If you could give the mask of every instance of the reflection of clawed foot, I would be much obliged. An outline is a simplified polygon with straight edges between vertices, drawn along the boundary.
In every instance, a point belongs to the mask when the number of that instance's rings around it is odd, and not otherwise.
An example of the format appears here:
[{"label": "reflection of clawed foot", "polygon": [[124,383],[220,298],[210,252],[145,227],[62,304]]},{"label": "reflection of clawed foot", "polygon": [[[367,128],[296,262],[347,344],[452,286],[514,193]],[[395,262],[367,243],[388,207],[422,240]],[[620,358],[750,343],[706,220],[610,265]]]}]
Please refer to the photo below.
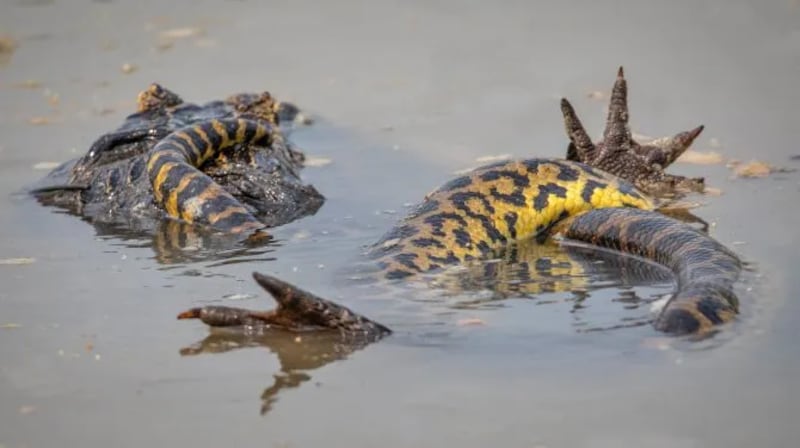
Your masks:
[{"label": "reflection of clawed foot", "polygon": [[313,370],[331,362],[345,358],[351,353],[379,340],[392,332],[388,328],[337,304],[321,298],[271,276],[254,273],[254,279],[273,296],[277,303],[277,308],[267,311],[253,311],[241,308],[218,306],[209,306],[190,309],[179,314],[177,319],[199,319],[210,326],[219,328],[218,333],[212,334],[202,341],[181,350],[181,355],[194,355],[202,353],[219,353],[245,347],[264,346],[277,354],[281,364],[281,372],[275,375],[275,383],[263,392],[261,414],[268,412],[282,389],[297,387],[311,377],[302,371]]},{"label": "reflection of clawed foot", "polygon": [[265,330],[272,329],[300,332],[315,330],[334,330],[349,336],[372,340],[377,340],[391,332],[388,328],[333,302],[321,298],[274,277],[258,273],[252,273],[256,282],[271,294],[278,304],[275,309],[267,311],[255,311],[239,308],[220,306],[209,306],[190,309],[179,314],[177,319],[199,319],[208,325],[214,327],[243,326],[247,332],[261,332]]},{"label": "reflection of clawed foot", "polygon": [[627,85],[622,68],[620,66],[611,96],[607,120],[602,142],[593,143],[577,116],[571,104],[564,98],[561,102],[561,108],[570,142],[567,153],[567,159],[582,162],[630,181],[643,190],[658,196],[679,194],[693,191],[702,193],[704,186],[704,178],[689,178],[668,174],[663,171],[678,158],[692,143],[703,130],[703,126],[668,137],[661,138],[642,144],[635,141],[632,137],[628,123],[629,115],[627,103]]},{"label": "reflection of clawed foot", "polygon": [[274,375],[275,381],[273,385],[265,389],[261,395],[262,403],[260,414],[264,415],[269,412],[276,401],[279,392],[285,389],[295,388],[299,387],[302,383],[309,381],[311,378],[308,374],[301,372],[282,372],[279,374]]},{"label": "reflection of clawed foot", "polygon": [[352,353],[363,348],[372,341],[361,338],[354,338],[335,332],[320,332],[299,334],[282,331],[265,332],[261,334],[246,333],[228,328],[218,330],[200,341],[180,350],[181,356],[190,356],[204,354],[218,354],[251,347],[264,347],[276,355],[280,364],[280,371],[274,374],[274,383],[262,392],[261,415],[267,413],[284,390],[298,387],[311,379],[310,372],[333,362],[345,359]]}]

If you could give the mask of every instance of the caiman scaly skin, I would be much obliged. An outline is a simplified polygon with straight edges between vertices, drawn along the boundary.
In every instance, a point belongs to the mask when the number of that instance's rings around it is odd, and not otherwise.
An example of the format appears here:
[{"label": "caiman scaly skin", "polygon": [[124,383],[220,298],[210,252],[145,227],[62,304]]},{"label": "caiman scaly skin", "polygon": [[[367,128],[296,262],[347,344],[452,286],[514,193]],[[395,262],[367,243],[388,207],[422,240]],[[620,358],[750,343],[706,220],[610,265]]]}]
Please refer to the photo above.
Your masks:
[{"label": "caiman scaly skin", "polygon": [[[664,169],[676,159],[702,131],[702,127],[645,145],[635,143],[628,128],[627,90],[621,68],[612,94],[604,140],[596,144],[592,143],[569,103],[562,99],[562,110],[571,142],[567,154],[568,160],[532,159],[494,164],[448,182],[427,196],[415,210],[375,244],[369,253],[386,279],[401,279],[471,260],[490,258],[509,243],[535,238],[544,239],[557,232],[564,237],[647,258],[671,269],[679,284],[674,295],[655,321],[655,329],[674,334],[707,332],[715,325],[732,320],[738,311],[738,302],[732,288],[741,268],[739,260],[732,252],[705,234],[684,223],[657,213],[655,201],[642,191],[668,196],[702,188],[703,180],[665,174]],[[181,314],[179,318],[200,318],[211,326],[242,324],[252,331],[272,327],[294,331],[316,328],[338,329],[342,334],[354,334],[378,339],[389,332],[388,328],[305,291],[267,276],[260,282],[279,302],[277,310],[261,313],[226,307],[197,308]],[[287,303],[287,297],[302,298]],[[313,315],[301,312],[313,308]],[[279,281],[281,288],[269,287]]]},{"label": "caiman scaly skin", "polygon": [[322,204],[323,198],[312,186],[304,185],[299,177],[304,155],[292,147],[283,134],[302,116],[293,104],[277,102],[269,93],[233,95],[224,101],[213,101],[203,105],[186,103],[176,94],[155,83],[138,95],[138,113],[130,115],[119,129],[100,137],[83,157],[55,169],[33,192],[42,203],[64,208],[94,223],[113,223],[129,229],[147,228],[152,232],[163,218],[171,218],[230,233],[242,233],[283,224],[315,212]]},{"label": "caiman scaly skin", "polygon": [[318,297],[274,277],[258,273],[252,273],[256,282],[273,296],[278,304],[276,309],[268,311],[255,311],[219,306],[209,306],[190,309],[180,314],[177,319],[199,319],[208,325],[220,327],[245,326],[257,329],[267,327],[291,331],[328,330],[335,330],[347,335],[369,339],[377,339],[391,332],[388,328],[335,303]]},{"label": "caiman scaly skin", "polygon": [[690,178],[668,174],[664,170],[689,148],[692,143],[705,128],[701,125],[689,131],[681,132],[671,137],[659,138],[641,145],[633,139],[628,123],[629,115],[627,103],[627,84],[622,67],[620,67],[611,94],[606,126],[603,136],[603,140],[595,144],[583,127],[572,106],[566,99],[562,99],[561,106],[567,134],[570,140],[567,152],[567,159],[582,162],[627,180],[646,192],[659,197],[672,196],[680,196],[689,192],[704,192],[704,178]]}]

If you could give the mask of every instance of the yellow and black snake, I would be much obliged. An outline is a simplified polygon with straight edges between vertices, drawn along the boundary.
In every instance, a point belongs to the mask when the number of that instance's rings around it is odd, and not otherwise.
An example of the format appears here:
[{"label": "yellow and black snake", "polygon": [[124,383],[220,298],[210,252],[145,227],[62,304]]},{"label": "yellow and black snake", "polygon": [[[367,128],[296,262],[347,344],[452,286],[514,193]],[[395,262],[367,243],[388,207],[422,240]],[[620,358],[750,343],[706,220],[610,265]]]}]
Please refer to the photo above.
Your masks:
[{"label": "yellow and black snake", "polygon": [[[721,323],[729,321],[738,313],[738,302],[732,287],[742,267],[736,255],[706,234],[682,222],[656,213],[657,202],[642,190],[662,191],[667,181],[672,188],[684,178],[664,174],[662,169],[685,150],[703,127],[643,146],[632,140],[627,123],[626,85],[621,70],[612,94],[604,141],[593,145],[566,99],[562,102],[573,159],[590,158],[604,167],[604,171],[574,160],[532,159],[492,164],[450,181],[431,193],[372,248],[369,254],[387,280],[401,279],[472,260],[491,258],[497,250],[513,242],[534,238],[543,239],[555,235],[650,259],[671,269],[677,280],[677,290],[654,323],[657,330],[677,334],[704,332]],[[230,232],[249,232],[263,227],[238,202],[196,169],[219,149],[240,143],[255,143],[272,135],[266,126],[246,120],[228,121],[213,120],[172,134],[154,148],[147,166],[157,200],[176,218],[204,224]],[[196,308],[181,314],[179,318],[199,318],[213,326],[241,325],[299,330],[318,328],[338,329],[344,333],[378,337],[390,331],[380,324],[273,277],[255,274],[256,280],[278,300],[278,309],[262,312],[215,306]],[[702,179],[692,179],[691,185],[702,185]],[[617,157],[626,163],[616,163],[609,157]]]},{"label": "yellow and black snake", "polygon": [[498,249],[512,242],[547,235],[552,226],[565,218],[593,209],[609,207],[633,207],[651,210],[655,208],[654,202],[630,183],[581,163],[562,160],[540,159],[530,159],[496,164],[477,169],[471,173],[452,180],[428,195],[422,203],[374,246],[371,253],[388,279],[395,279],[433,270],[451,264],[489,257]]},{"label": "yellow and black snake", "polygon": [[173,132],[158,143],[149,154],[147,170],[153,189],[154,198],[170,216],[191,223],[205,225],[224,232],[237,233],[253,232],[265,228],[264,224],[254,216],[234,197],[199,169],[206,161],[217,156],[223,150],[236,145],[253,145],[270,146],[276,133],[269,122],[239,118],[235,119],[213,119]]}]

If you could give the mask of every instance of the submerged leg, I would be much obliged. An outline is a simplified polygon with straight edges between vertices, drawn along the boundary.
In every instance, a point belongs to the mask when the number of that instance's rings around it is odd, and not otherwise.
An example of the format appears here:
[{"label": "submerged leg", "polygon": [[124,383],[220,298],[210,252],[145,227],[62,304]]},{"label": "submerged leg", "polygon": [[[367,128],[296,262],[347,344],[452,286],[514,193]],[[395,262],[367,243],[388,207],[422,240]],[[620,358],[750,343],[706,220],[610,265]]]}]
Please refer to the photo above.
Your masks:
[{"label": "submerged leg", "polygon": [[274,310],[264,311],[254,311],[238,308],[218,306],[210,306],[190,309],[178,315],[178,319],[189,319],[196,318],[213,327],[240,326],[248,326],[270,328],[298,332],[313,330],[337,330],[343,334],[376,340],[392,332],[388,328],[335,303],[319,297],[274,277],[258,273],[253,273],[254,279],[277,301],[277,306]]}]

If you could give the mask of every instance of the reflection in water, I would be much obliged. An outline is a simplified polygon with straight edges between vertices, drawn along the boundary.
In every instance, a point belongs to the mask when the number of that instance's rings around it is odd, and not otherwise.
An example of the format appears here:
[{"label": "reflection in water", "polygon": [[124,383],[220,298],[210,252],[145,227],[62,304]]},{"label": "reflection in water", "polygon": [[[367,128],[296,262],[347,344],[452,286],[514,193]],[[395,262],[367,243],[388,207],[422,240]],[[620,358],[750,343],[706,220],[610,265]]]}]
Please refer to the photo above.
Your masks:
[{"label": "reflection in water", "polygon": [[502,298],[510,296],[534,296],[538,294],[579,290],[583,291],[592,285],[626,287],[672,281],[672,273],[663,267],[642,259],[577,243],[567,242],[560,244],[551,241],[541,244],[533,240],[528,240],[509,245],[501,250],[495,259],[462,266],[446,271],[439,284],[449,291],[467,291],[481,289],[490,289]]},{"label": "reflection in water", "polygon": [[263,347],[277,355],[281,367],[279,372],[273,375],[275,382],[264,390],[261,396],[262,403],[260,413],[264,415],[271,410],[282,391],[298,387],[312,379],[309,372],[333,362],[344,359],[352,353],[365,347],[370,342],[346,337],[334,332],[323,332],[298,334],[279,331],[266,332],[255,334],[248,334],[236,329],[214,329],[214,331],[204,339],[179,351],[182,356],[196,355],[206,353],[223,353],[233,350],[250,347]]},{"label": "reflection in water", "polygon": [[156,255],[155,259],[161,264],[171,264],[202,261],[221,261],[221,264],[274,260],[274,258],[265,258],[261,256],[274,250],[268,246],[274,245],[275,241],[265,234],[258,234],[252,237],[244,239],[238,236],[216,232],[181,222],[168,220],[161,221],[152,237],[152,247]]},{"label": "reflection in water", "polygon": [[[574,327],[577,332],[607,331],[650,323],[649,309],[643,316],[632,317],[630,312],[615,314],[616,322],[610,325],[599,325],[592,322],[590,316],[583,316],[593,290],[618,289],[618,297],[614,300],[627,310],[636,310],[653,302],[654,298],[639,295],[635,288],[672,282],[671,272],[662,267],[643,260],[608,251],[602,251],[579,245],[538,244],[532,241],[511,246],[495,260],[458,267],[435,276],[427,277],[435,288],[426,288],[452,309],[490,308],[508,298],[537,298],[536,304],[545,304],[556,293],[569,293]],[[311,381],[311,371],[342,359],[380,338],[366,339],[331,331],[292,333],[262,326],[245,326],[213,328],[211,334],[201,341],[180,351],[183,356],[205,353],[221,353],[248,347],[264,347],[276,354],[280,363],[280,371],[274,375],[273,383],[262,392],[261,414],[266,414],[285,390],[299,387]],[[410,283],[394,282],[373,285],[383,290],[382,295],[396,302],[432,301],[421,298],[410,289]],[[246,317],[266,313],[237,309]],[[476,299],[476,293],[485,291],[492,293]],[[419,303],[431,312],[430,303]],[[414,320],[414,314],[403,315],[410,320]],[[456,303],[449,302],[455,296]],[[350,291],[365,291],[357,288]]]},{"label": "reflection in water", "polygon": [[258,261],[274,261],[273,257],[268,256],[280,242],[264,234],[246,238],[239,235],[232,235],[174,220],[150,218],[145,216],[120,222],[95,221],[71,210],[59,211],[55,213],[65,213],[76,216],[93,226],[98,237],[109,240],[128,248],[151,248],[154,252],[154,258],[160,265],[171,265],[187,263],[215,261],[224,264]]},{"label": "reflection in water", "polygon": [[121,241],[126,247],[151,248],[155,254],[154,258],[159,264],[170,265],[197,262],[217,261],[221,264],[238,263],[257,261],[270,261],[275,259],[264,255],[273,251],[273,246],[278,243],[269,237],[259,235],[255,238],[244,239],[240,236],[227,234],[177,221],[163,220],[157,223],[154,229],[137,229],[106,223],[92,223],[98,236]]},{"label": "reflection in water", "polygon": [[[548,242],[540,243],[533,239],[506,246],[491,260],[452,267],[441,273],[418,277],[427,284],[434,299],[452,310],[495,308],[506,299],[536,299],[535,304],[568,303],[574,330],[578,332],[594,332],[646,325],[652,320],[649,305],[659,297],[638,294],[637,287],[673,282],[672,274],[664,268],[640,259],[583,245]],[[93,225],[98,237],[114,239],[127,247],[152,248],[157,263],[164,265],[198,262],[238,263],[268,260],[276,242],[268,238],[244,239],[175,221],[145,218],[112,223],[85,218],[79,211],[70,211]],[[274,405],[282,391],[299,387],[311,381],[311,371],[347,357],[372,342],[368,340],[352,340],[338,333],[325,332],[296,334],[271,330],[256,335],[233,330],[216,331],[201,341],[180,351],[183,356],[205,353],[221,353],[247,347],[264,347],[276,354],[281,366],[272,383],[262,393],[261,413],[266,414]],[[617,297],[612,300],[625,310],[615,310],[612,323],[599,323],[596,314],[587,309],[593,293],[602,290],[614,290]],[[396,301],[431,302],[429,294],[409,294],[408,285],[383,283],[376,286],[387,291],[384,295]],[[413,321],[413,314],[404,316]]]},{"label": "reflection in water", "polygon": [[[456,267],[438,275],[429,277],[429,283],[440,289],[441,295],[453,299],[449,306],[456,309],[487,309],[495,307],[505,299],[532,299],[539,305],[568,302],[576,331],[582,332],[608,330],[645,325],[651,321],[650,305],[661,298],[673,281],[673,274],[666,268],[646,260],[578,243],[564,242],[557,244],[551,241],[543,244],[530,240],[510,245],[501,251],[495,259]],[[623,311],[614,315],[615,323],[601,325],[587,308],[594,291],[614,291],[615,297],[612,301],[622,305]],[[652,294],[642,295],[640,290],[644,287]]]}]

